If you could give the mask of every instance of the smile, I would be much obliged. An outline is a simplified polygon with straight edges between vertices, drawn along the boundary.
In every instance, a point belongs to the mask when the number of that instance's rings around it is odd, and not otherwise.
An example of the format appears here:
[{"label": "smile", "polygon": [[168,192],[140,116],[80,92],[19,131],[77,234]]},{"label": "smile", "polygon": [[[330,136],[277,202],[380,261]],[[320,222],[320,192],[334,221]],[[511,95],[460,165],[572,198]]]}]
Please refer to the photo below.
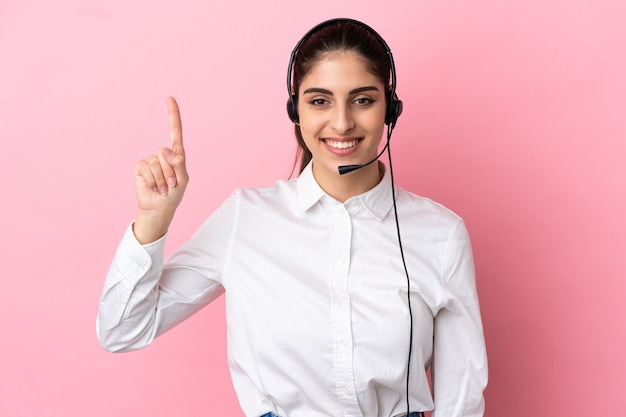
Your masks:
[{"label": "smile", "polygon": [[323,141],[329,146],[332,148],[337,149],[346,149],[355,147],[361,140],[362,139],[355,139],[347,141],[341,141],[329,139],[324,139]]}]

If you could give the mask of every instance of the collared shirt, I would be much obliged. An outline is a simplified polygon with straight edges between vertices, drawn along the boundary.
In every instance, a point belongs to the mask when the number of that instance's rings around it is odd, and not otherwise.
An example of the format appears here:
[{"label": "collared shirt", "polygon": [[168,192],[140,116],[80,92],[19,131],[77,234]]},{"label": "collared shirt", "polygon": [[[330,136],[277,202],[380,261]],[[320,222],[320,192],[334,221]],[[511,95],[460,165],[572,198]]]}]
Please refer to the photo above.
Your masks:
[{"label": "collared shirt", "polygon": [[[283,417],[388,417],[406,414],[406,377],[409,346],[409,312],[407,300],[407,281],[400,255],[393,209],[390,177],[387,171],[376,188],[341,203],[326,195],[314,179],[310,164],[297,179],[277,182],[273,187],[236,190],[205,222],[192,238],[163,263],[164,238],[145,246],[138,243],[129,227],[119,246],[105,283],[96,327],[100,342],[106,350],[123,351],[141,348],[225,292],[229,366],[240,404],[246,416],[255,417],[271,411]],[[434,417],[476,417],[484,415],[483,392],[487,382],[487,362],[469,238],[463,220],[437,203],[397,188],[396,199],[402,240],[410,282],[413,331],[409,394],[410,411],[434,410]],[[432,366],[434,401],[429,387],[427,369]]]}]

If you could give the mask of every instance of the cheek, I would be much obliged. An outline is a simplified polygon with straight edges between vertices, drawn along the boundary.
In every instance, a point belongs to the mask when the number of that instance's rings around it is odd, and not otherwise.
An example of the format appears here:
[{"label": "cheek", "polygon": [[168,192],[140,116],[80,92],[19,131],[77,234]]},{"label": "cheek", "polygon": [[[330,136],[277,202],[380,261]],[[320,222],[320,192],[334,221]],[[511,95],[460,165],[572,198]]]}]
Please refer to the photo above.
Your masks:
[{"label": "cheek", "polygon": [[311,113],[306,111],[300,113],[300,120],[299,125],[304,139],[307,140],[307,138],[311,137],[317,134],[324,126],[323,121],[319,118],[311,117]]},{"label": "cheek", "polygon": [[367,131],[374,136],[382,135],[385,126],[384,122],[385,116],[385,112],[383,108],[383,111],[378,111],[370,113],[364,113],[357,121],[358,124]]}]

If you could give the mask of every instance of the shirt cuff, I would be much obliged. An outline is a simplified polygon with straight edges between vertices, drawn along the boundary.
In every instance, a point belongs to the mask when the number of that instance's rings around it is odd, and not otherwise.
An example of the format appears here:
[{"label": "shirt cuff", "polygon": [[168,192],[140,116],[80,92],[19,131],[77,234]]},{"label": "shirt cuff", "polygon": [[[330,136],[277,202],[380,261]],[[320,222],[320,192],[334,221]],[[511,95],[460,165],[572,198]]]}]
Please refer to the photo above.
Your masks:
[{"label": "shirt cuff", "polygon": [[139,278],[145,274],[149,269],[154,268],[160,269],[162,266],[167,233],[157,240],[147,244],[142,245],[135,236],[133,230],[134,220],[127,228],[119,244],[115,258],[116,269],[128,278]]}]

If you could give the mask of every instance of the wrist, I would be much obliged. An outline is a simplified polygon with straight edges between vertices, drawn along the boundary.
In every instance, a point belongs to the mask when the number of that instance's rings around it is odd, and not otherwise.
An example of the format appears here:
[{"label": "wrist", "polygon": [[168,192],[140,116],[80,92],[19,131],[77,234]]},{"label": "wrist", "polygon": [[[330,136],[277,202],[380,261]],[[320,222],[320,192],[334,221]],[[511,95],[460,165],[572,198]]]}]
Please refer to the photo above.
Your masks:
[{"label": "wrist", "polygon": [[154,242],[165,235],[173,218],[173,215],[168,215],[163,213],[159,213],[148,211],[139,210],[132,227],[133,232],[136,238],[142,245]]}]

